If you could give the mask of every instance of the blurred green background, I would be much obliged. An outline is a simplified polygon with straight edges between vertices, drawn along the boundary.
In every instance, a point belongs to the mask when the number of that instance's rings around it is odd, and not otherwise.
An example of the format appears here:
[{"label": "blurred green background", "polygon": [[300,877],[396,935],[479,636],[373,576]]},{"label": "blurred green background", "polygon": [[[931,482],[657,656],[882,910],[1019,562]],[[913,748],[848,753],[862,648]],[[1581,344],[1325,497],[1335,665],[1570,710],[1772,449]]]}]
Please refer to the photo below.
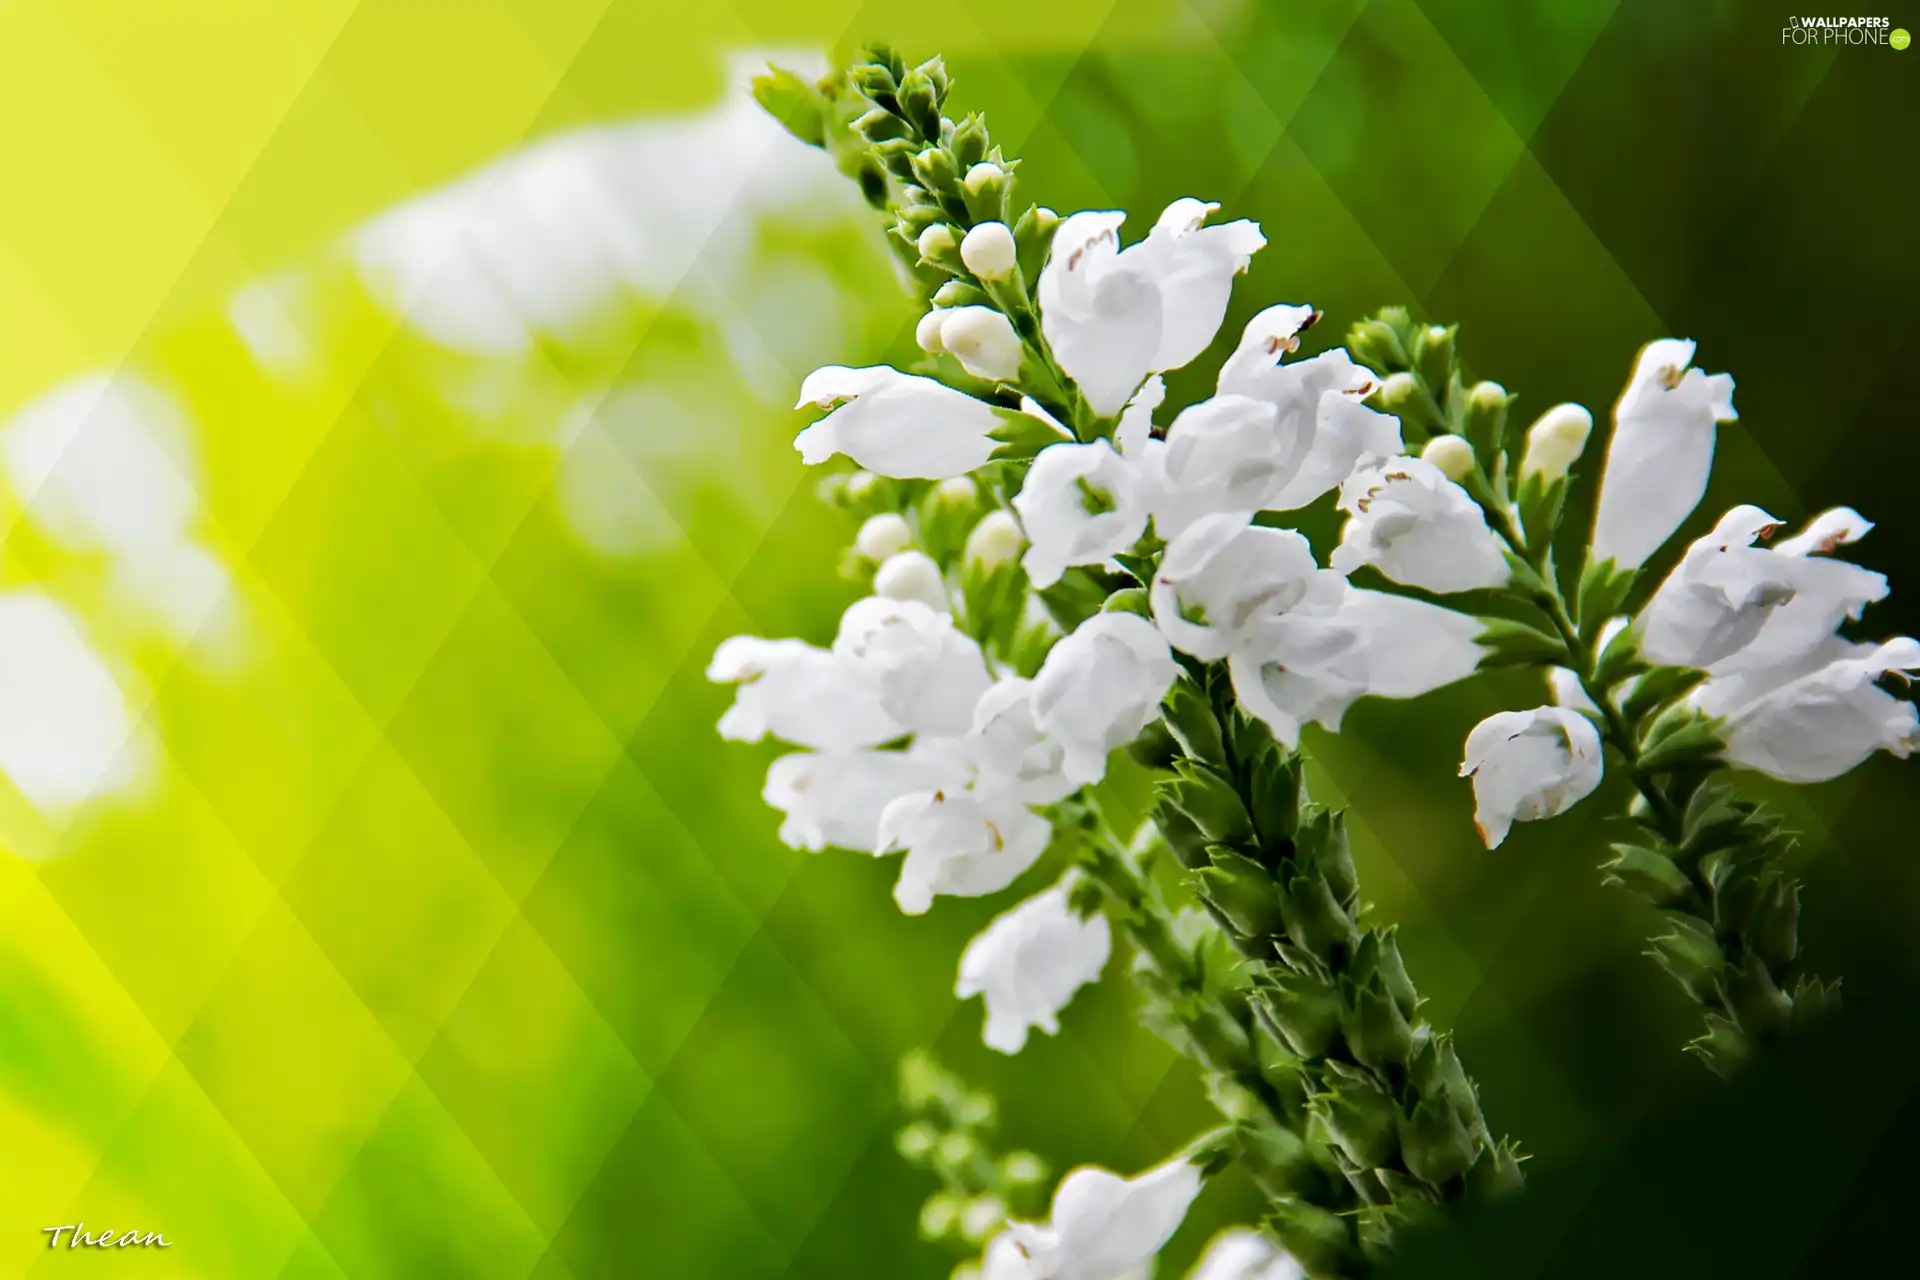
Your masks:
[{"label": "blurred green background", "polygon": [[[722,745],[712,727],[728,695],[700,678],[715,643],[738,630],[825,639],[854,588],[833,575],[848,524],[818,503],[791,447],[794,388],[811,366],[905,355],[911,328],[870,221],[821,161],[757,118],[737,86],[771,49],[817,58],[875,36],[950,58],[959,106],[984,109],[1035,200],[1152,214],[1187,193],[1261,221],[1271,242],[1240,286],[1226,332],[1276,300],[1324,307],[1323,341],[1386,301],[1462,325],[1466,359],[1538,410],[1565,398],[1608,406],[1641,342],[1678,333],[1740,385],[1702,522],[1737,500],[1792,518],[1846,502],[1880,523],[1859,558],[1916,585],[1919,341],[1911,147],[1920,53],[1782,46],[1785,6],[1715,0],[846,3],[810,0],[98,4],[15,0],[0,6],[0,618],[29,639],[0,643],[0,1275],[107,1265],[46,1248],[46,1225],[159,1229],[178,1244],[112,1265],[151,1276],[943,1276],[951,1260],[914,1239],[925,1184],[892,1154],[894,1062],[921,1044],[1002,1097],[1004,1133],[1054,1163],[1144,1167],[1209,1122],[1194,1077],[1134,1021],[1127,985],[1110,977],[1015,1060],[989,1054],[950,985],[963,942],[1012,897],[899,915],[887,862],[781,848],[758,786],[774,750]],[[1790,1275],[1867,1178],[1887,1189],[1874,1149],[1920,1080],[1906,1026],[1920,898],[1913,774],[1883,758],[1837,784],[1780,796],[1805,838],[1809,963],[1847,980],[1852,1020],[1728,1095],[1677,1053],[1696,1015],[1639,951],[1647,916],[1596,882],[1613,792],[1489,855],[1475,842],[1457,746],[1480,715],[1539,694],[1519,677],[1356,710],[1344,736],[1318,738],[1322,792],[1353,804],[1367,894],[1395,921],[1436,1023],[1456,1028],[1495,1127],[1524,1140],[1538,1194],[1414,1258],[1417,1274],[1588,1274],[1592,1240],[1634,1241],[1641,1274],[1736,1274],[1714,1240],[1767,1207],[1770,1245],[1736,1273]],[[1231,1178],[1208,1194],[1167,1256],[1177,1264],[1255,1203]],[[1742,1198],[1738,1174],[1791,1168],[1808,1189],[1774,1202]],[[1909,594],[1874,611],[1873,635],[1920,626]],[[1201,395],[1212,358],[1174,380],[1175,395]]]}]

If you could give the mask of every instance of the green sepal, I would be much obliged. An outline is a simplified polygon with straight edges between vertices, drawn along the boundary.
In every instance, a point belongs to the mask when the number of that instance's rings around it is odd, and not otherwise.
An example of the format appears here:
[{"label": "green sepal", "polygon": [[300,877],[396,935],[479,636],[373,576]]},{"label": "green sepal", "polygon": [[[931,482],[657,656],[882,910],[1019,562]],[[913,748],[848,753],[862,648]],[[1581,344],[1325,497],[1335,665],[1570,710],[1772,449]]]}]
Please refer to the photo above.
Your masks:
[{"label": "green sepal", "polygon": [[1766,964],[1757,955],[1749,954],[1739,970],[1728,972],[1724,983],[1729,1007],[1736,1014],[1743,1029],[1763,1039],[1774,1037],[1785,1031],[1791,1019],[1793,1006],[1790,997],[1777,986]]},{"label": "green sepal", "polygon": [[1662,912],[1670,931],[1651,939],[1648,953],[1670,973],[1697,1003],[1713,1003],[1724,966],[1724,956],[1711,931],[1699,920],[1679,912]]},{"label": "green sepal", "polygon": [[1012,228],[1016,244],[1018,267],[1027,280],[1037,280],[1047,260],[1052,238],[1060,220],[1058,216],[1036,206],[1030,206],[1015,222]]},{"label": "green sepal", "polygon": [[1573,659],[1563,639],[1559,636],[1518,620],[1498,617],[1481,617],[1482,629],[1476,640],[1487,652],[1479,664],[1482,670],[1513,666],[1571,666]]},{"label": "green sepal", "polygon": [[988,434],[997,444],[989,460],[1031,458],[1052,444],[1069,442],[1073,439],[1053,424],[1035,415],[1007,409],[994,409],[1000,423]]},{"label": "green sepal", "polygon": [[1713,764],[1718,760],[1723,747],[1720,721],[1685,707],[1675,707],[1658,717],[1649,728],[1641,749],[1639,762],[1644,771],[1659,772]]},{"label": "green sepal", "polygon": [[1527,548],[1537,551],[1550,545],[1559,525],[1569,484],[1565,476],[1549,480],[1538,474],[1526,475],[1521,482],[1516,502]]},{"label": "green sepal", "polygon": [[1349,950],[1354,942],[1355,926],[1329,888],[1326,881],[1316,868],[1307,867],[1289,876],[1282,888],[1281,907],[1288,937],[1294,945],[1324,964],[1337,950]]},{"label": "green sepal", "polygon": [[1412,1027],[1382,980],[1375,975],[1362,984],[1346,979],[1341,980],[1342,1012],[1341,1027],[1348,1049],[1356,1060],[1379,1072],[1405,1067],[1413,1047]]},{"label": "green sepal", "polygon": [[1454,366],[1457,326],[1426,325],[1419,327],[1413,336],[1411,353],[1413,369],[1438,399],[1445,395],[1454,372]]},{"label": "green sepal", "polygon": [[1753,1038],[1733,1022],[1718,1014],[1709,1013],[1706,1017],[1707,1033],[1688,1044],[1685,1049],[1701,1059],[1709,1069],[1724,1078],[1730,1078],[1753,1057],[1756,1047]]},{"label": "green sepal", "polygon": [[1301,1199],[1276,1201],[1271,1207],[1266,1221],[1268,1229],[1282,1242],[1287,1252],[1310,1276],[1345,1276],[1359,1274],[1366,1264],[1347,1218]]},{"label": "green sepal", "polygon": [[[1282,853],[1293,840],[1298,830],[1302,778],[1298,757],[1281,749],[1270,740],[1252,758],[1247,770],[1250,805],[1256,830],[1264,852]],[[1236,743],[1241,742],[1241,735],[1234,734]]]},{"label": "green sepal", "polygon": [[1411,369],[1412,360],[1399,330],[1380,315],[1358,322],[1351,327],[1347,336],[1347,346],[1351,355],[1360,363],[1383,375]]},{"label": "green sepal", "polygon": [[1327,1064],[1327,1090],[1313,1098],[1315,1114],[1334,1142],[1357,1167],[1371,1169],[1388,1165],[1399,1152],[1399,1108],[1369,1073],[1357,1071],[1332,1061]]},{"label": "green sepal", "polygon": [[[1505,449],[1508,412],[1514,397],[1505,393],[1496,384],[1483,382],[1475,385],[1462,396],[1452,396],[1448,398],[1463,400],[1465,405],[1463,434],[1471,445],[1483,470],[1490,476],[1495,473]],[[1526,527],[1527,545],[1531,548],[1541,545],[1534,541],[1532,528]],[[1523,502],[1527,490],[1522,486]]]},{"label": "green sepal", "polygon": [[1207,850],[1210,864],[1194,872],[1195,891],[1221,913],[1231,924],[1235,932],[1249,938],[1265,938],[1281,933],[1284,928],[1277,888],[1268,872],[1256,862],[1227,847],[1214,845]]},{"label": "green sepal", "polygon": [[1344,908],[1351,909],[1357,901],[1358,878],[1342,811],[1333,811],[1317,805],[1309,805],[1300,817],[1295,834],[1296,857],[1299,863],[1317,870],[1324,878],[1335,900]]},{"label": "green sepal", "polygon": [[1174,763],[1175,778],[1158,783],[1160,794],[1188,815],[1214,843],[1239,844],[1251,839],[1253,832],[1251,819],[1233,785],[1212,769],[1192,759],[1181,759]]},{"label": "green sepal", "polygon": [[969,114],[956,124],[949,145],[954,157],[956,164],[963,176],[966,170],[986,159],[990,139],[983,115],[977,112]]},{"label": "green sepal", "polygon": [[1402,1160],[1415,1176],[1437,1187],[1444,1187],[1461,1177],[1471,1168],[1480,1152],[1478,1137],[1453,1107],[1445,1103],[1422,1099],[1399,1117]]},{"label": "green sepal", "polygon": [[1602,866],[1605,882],[1627,888],[1659,907],[1671,907],[1686,901],[1693,892],[1693,885],[1684,872],[1668,857],[1654,850],[1626,843],[1617,843],[1612,846],[1614,856]]},{"label": "green sepal", "polygon": [[1323,980],[1312,974],[1270,965],[1258,978],[1249,998],[1254,1010],[1294,1053],[1307,1060],[1322,1058],[1340,1033],[1341,1004],[1337,995]]},{"label": "green sepal", "polygon": [[1640,656],[1637,637],[1631,627],[1621,629],[1607,644],[1595,660],[1593,675],[1594,684],[1599,688],[1609,690],[1628,678],[1646,669],[1646,665]]},{"label": "green sepal", "polygon": [[768,71],[751,79],[751,90],[756,102],[794,137],[807,145],[820,148],[825,146],[832,105],[816,84],[792,71],[771,65]]},{"label": "green sepal", "polygon": [[1141,587],[1124,588],[1109,595],[1100,608],[1101,613],[1114,613],[1119,612],[1132,613],[1142,617],[1151,618],[1151,605],[1146,591]]},{"label": "green sepal", "polygon": [[1749,927],[1748,942],[1753,951],[1776,972],[1784,970],[1798,956],[1799,884],[1785,877],[1774,877],[1767,886]]},{"label": "green sepal", "polygon": [[[1222,770],[1228,765],[1222,729],[1209,700],[1190,680],[1180,679],[1173,685],[1162,705],[1162,714],[1168,728],[1189,756]],[[1146,593],[1135,587],[1142,596]]]},{"label": "green sepal", "polygon": [[1466,1174],[1464,1192],[1470,1201],[1483,1203],[1503,1198],[1523,1190],[1525,1183],[1517,1148],[1505,1141],[1500,1141],[1485,1150]]},{"label": "green sepal", "polygon": [[1205,834],[1171,799],[1163,794],[1153,810],[1153,820],[1179,863],[1190,871],[1210,865],[1207,849],[1209,843]]}]

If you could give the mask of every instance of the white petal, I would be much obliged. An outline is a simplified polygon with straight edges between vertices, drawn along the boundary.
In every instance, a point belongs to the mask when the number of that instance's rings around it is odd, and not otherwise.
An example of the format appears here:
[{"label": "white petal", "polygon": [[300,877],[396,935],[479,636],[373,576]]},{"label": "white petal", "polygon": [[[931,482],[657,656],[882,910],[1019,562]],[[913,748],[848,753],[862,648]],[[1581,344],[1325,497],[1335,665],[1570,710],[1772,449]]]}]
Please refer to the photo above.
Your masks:
[{"label": "white petal", "polygon": [[1659,549],[1698,504],[1705,491],[1713,457],[1718,422],[1733,419],[1731,377],[1724,374],[1709,376],[1687,367],[1695,349],[1690,341],[1668,339],[1651,343],[1641,352],[1633,375],[1615,408],[1615,424],[1603,476],[1594,533],[1594,554],[1597,560],[1613,559],[1622,568],[1637,568]]}]

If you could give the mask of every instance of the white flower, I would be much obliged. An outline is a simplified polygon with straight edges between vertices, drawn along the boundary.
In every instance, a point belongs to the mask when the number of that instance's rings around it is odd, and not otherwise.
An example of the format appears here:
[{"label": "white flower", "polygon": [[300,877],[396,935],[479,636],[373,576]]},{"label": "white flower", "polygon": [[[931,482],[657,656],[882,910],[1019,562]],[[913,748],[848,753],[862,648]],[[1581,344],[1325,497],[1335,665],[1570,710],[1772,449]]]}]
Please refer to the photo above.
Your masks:
[{"label": "white flower", "polygon": [[1073,379],[1096,414],[1116,414],[1149,374],[1180,368],[1206,349],[1223,319],[1233,278],[1265,242],[1256,225],[1243,220],[1212,228],[1202,225],[1215,206],[1186,198],[1169,205],[1145,240],[1121,251],[1118,233],[1126,214],[1116,211],[1074,213],[1058,225],[1037,287],[1044,335],[1063,370]]},{"label": "white flower", "polygon": [[955,779],[954,766],[933,754],[921,751],[856,751],[794,753],[777,758],[769,768],[762,794],[764,801],[785,815],[779,833],[782,842],[795,849],[815,851],[831,846],[870,852],[877,843],[880,817],[888,805],[902,795],[935,789]]},{"label": "white flower", "polygon": [[879,744],[904,735],[908,728],[883,709],[879,684],[831,653],[796,639],[767,640],[751,636],[735,636],[721,643],[705,673],[710,681],[739,685],[734,702],[718,723],[721,737],[731,741],[757,742],[768,736],[824,751],[842,751]]},{"label": "white flower", "polygon": [[855,549],[862,557],[877,563],[911,547],[913,539],[911,528],[903,516],[889,511],[871,516],[861,526],[856,535]]},{"label": "white flower", "polygon": [[1045,819],[1018,805],[997,802],[978,792],[940,789],[901,796],[887,805],[878,822],[876,854],[907,850],[893,896],[905,914],[924,914],[938,895],[977,897],[1003,890],[1037,861],[1052,837],[1052,827]]},{"label": "white flower", "polygon": [[1011,563],[1020,553],[1025,544],[1025,537],[1018,522],[1011,513],[997,508],[984,516],[969,533],[963,549],[963,563],[989,572]]},{"label": "white flower", "polygon": [[1504,585],[1511,575],[1500,541],[1488,527],[1482,510],[1466,491],[1432,463],[1420,458],[1394,457],[1366,462],[1341,485],[1338,507],[1350,515],[1330,564],[1345,574],[1369,563],[1396,582],[1438,593],[1449,593]]},{"label": "white flower", "polygon": [[1302,508],[1339,485],[1363,456],[1391,456],[1403,450],[1398,419],[1365,407],[1364,400],[1380,386],[1377,378],[1342,349],[1329,350],[1302,361],[1283,363],[1291,338],[1279,338],[1301,308],[1270,308],[1250,321],[1234,356],[1222,367],[1216,393],[1247,396],[1274,405],[1279,416],[1276,430],[1284,441],[1306,443],[1283,485],[1263,504],[1265,509],[1288,510]]},{"label": "white flower", "polygon": [[1472,778],[1476,804],[1475,824],[1488,848],[1498,848],[1515,822],[1548,818],[1563,812],[1598,788],[1604,770],[1600,734],[1588,717],[1562,707],[1541,707],[1530,710],[1499,712],[1480,722],[1467,737],[1460,775]]},{"label": "white flower", "polygon": [[1591,433],[1592,419],[1590,412],[1581,405],[1566,403],[1551,408],[1530,427],[1520,469],[1522,480],[1536,474],[1549,482],[1568,476],[1574,462],[1581,456]]},{"label": "white flower", "polygon": [[991,681],[978,644],[955,627],[951,617],[917,600],[898,600],[875,596],[857,601],[844,612],[832,653],[875,690],[885,713],[912,732],[951,737],[963,735],[971,725],[974,706]]},{"label": "white flower", "polygon": [[986,306],[970,305],[935,312],[940,316],[939,349],[953,355],[971,375],[988,381],[1007,382],[1019,375],[1025,347],[1007,317],[997,310]]},{"label": "white flower", "polygon": [[1773,548],[1778,554],[1796,556],[1832,554],[1841,546],[1858,542],[1875,526],[1851,508],[1840,507],[1827,510],[1814,517],[1802,532],[1783,540]]},{"label": "white flower", "polygon": [[[1128,1180],[1094,1165],[1075,1169],[1061,1181],[1053,1198],[1048,1224],[1011,1222],[989,1251],[1007,1239],[1026,1260],[1026,1276],[1033,1280],[1116,1280],[1142,1272],[1177,1230],[1204,1182],[1198,1167],[1178,1157]],[[1002,1273],[1013,1278],[1021,1274],[1010,1269]]]},{"label": "white flower", "polygon": [[1064,881],[999,915],[968,944],[961,958],[955,992],[961,1000],[983,995],[987,1011],[983,1037],[986,1046],[1007,1054],[1019,1053],[1034,1028],[1050,1035],[1058,1033],[1058,1016],[1080,987],[1096,980],[1111,954],[1108,922],[1099,913],[1084,919],[1070,909],[1068,882]]},{"label": "white flower", "polygon": [[998,681],[981,696],[975,708],[972,730],[962,746],[972,771],[971,788],[984,793],[1007,796],[1022,804],[1052,804],[1065,798],[1081,785],[1064,773],[1064,748],[1041,732],[1034,718],[1031,681],[1011,676]]},{"label": "white flower", "polygon": [[937,564],[922,551],[906,550],[891,556],[877,568],[874,580],[874,595],[896,600],[915,600],[941,612],[950,612],[950,606],[943,577]]},{"label": "white flower", "polygon": [[1293,1258],[1275,1245],[1263,1233],[1247,1228],[1236,1228],[1221,1233],[1212,1240],[1189,1276],[1187,1280],[1305,1280],[1305,1272]]},{"label": "white flower", "polygon": [[1718,422],[1736,419],[1731,374],[1708,375],[1690,367],[1696,345],[1689,340],[1663,339],[1644,347],[1614,411],[1615,426],[1606,459],[1594,529],[1593,552],[1596,562],[1611,559],[1621,568],[1638,568],[1670,537],[1703,498],[1711,468]]},{"label": "white flower", "polygon": [[1426,602],[1347,586],[1332,611],[1296,609],[1260,622],[1228,661],[1234,689],[1244,708],[1264,721],[1287,747],[1297,747],[1302,726],[1310,721],[1337,730],[1346,710],[1361,697],[1412,698],[1473,675],[1485,653],[1475,641],[1483,626],[1477,619]]},{"label": "white flower", "polygon": [[1054,585],[1069,566],[1101,563],[1132,546],[1144,532],[1148,516],[1137,471],[1103,439],[1089,444],[1051,444],[1036,456],[1019,494],[1012,500],[1030,544],[1022,563],[1036,588]]},{"label": "white flower", "polygon": [[1160,536],[1170,540],[1204,515],[1230,511],[1251,512],[1267,509],[1296,472],[1312,443],[1306,434],[1312,423],[1294,417],[1283,423],[1279,411],[1269,402],[1227,393],[1190,406],[1177,416],[1162,441],[1147,441],[1142,460],[1148,479],[1148,498]]},{"label": "white flower", "polygon": [[1299,334],[1319,320],[1321,313],[1309,305],[1278,304],[1259,311],[1245,326],[1235,349],[1223,363],[1217,376],[1218,389],[1270,399],[1279,399],[1279,392],[1269,390],[1275,368],[1299,347]]},{"label": "white flower", "polygon": [[798,407],[812,405],[832,411],[798,434],[795,444],[807,465],[818,464],[841,452],[868,470],[888,477],[945,479],[963,475],[984,464],[998,445],[989,435],[1002,424],[998,410],[929,378],[905,374],[884,365],[857,369],[831,365],[814,371],[804,382]]},{"label": "white flower", "polygon": [[1906,677],[1920,671],[1920,641],[1902,636],[1875,646],[1834,639],[1797,670],[1767,670],[1707,680],[1695,693],[1694,704],[1708,714],[1723,717],[1727,762],[1794,783],[1821,782],[1842,776],[1881,749],[1905,759],[1920,742],[1920,720],[1912,703],[1894,697],[1876,683],[1889,673]]},{"label": "white flower", "polygon": [[1066,776],[1083,785],[1104,776],[1107,755],[1134,740],[1155,717],[1179,670],[1159,632],[1149,620],[1126,612],[1097,613],[1053,646],[1035,678],[1031,694],[1036,727],[1062,746]]},{"label": "white flower", "polygon": [[[991,221],[977,224],[967,232],[960,246],[962,260],[968,270],[984,282],[995,282],[1010,277],[1017,266],[1017,244],[1009,228],[1002,222]],[[964,180],[969,190],[977,194],[978,190],[995,181],[1004,179],[1006,173],[997,166],[982,162],[970,168]]]},{"label": "white flower", "polygon": [[1217,661],[1244,647],[1263,622],[1295,609],[1331,613],[1346,590],[1340,575],[1320,568],[1306,539],[1297,532],[1250,525],[1245,512],[1204,516],[1168,544],[1149,593],[1156,623],[1171,645],[1204,661]]},{"label": "white flower", "polygon": [[1779,528],[1777,520],[1755,506],[1739,506],[1725,514],[1709,534],[1693,543],[1644,608],[1637,623],[1642,654],[1657,663],[1706,669],[1717,674],[1795,663],[1823,645],[1844,620],[1857,619],[1866,605],[1885,598],[1888,588],[1884,576],[1820,554],[1809,554],[1861,536],[1869,526],[1851,511],[1826,513],[1798,538],[1788,540],[1791,551],[1753,545]]}]

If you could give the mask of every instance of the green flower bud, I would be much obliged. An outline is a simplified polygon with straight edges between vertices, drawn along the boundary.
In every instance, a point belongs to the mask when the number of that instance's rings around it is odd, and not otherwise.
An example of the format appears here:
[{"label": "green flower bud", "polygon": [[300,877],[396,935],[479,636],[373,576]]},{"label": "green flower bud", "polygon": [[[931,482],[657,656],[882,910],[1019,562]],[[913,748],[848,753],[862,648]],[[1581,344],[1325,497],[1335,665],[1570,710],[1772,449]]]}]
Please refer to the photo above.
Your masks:
[{"label": "green flower bud", "polygon": [[905,137],[873,144],[869,151],[870,156],[895,178],[903,182],[914,181],[912,162],[915,151],[914,143]]},{"label": "green flower bud", "polygon": [[1450,385],[1454,364],[1457,327],[1429,325],[1420,329],[1414,336],[1413,349],[1413,367],[1438,396]]},{"label": "green flower bud", "polygon": [[1177,777],[1159,784],[1161,791],[1189,816],[1213,842],[1231,844],[1242,842],[1252,836],[1251,819],[1232,784],[1208,767],[1191,760],[1182,760],[1175,765]]},{"label": "green flower bud", "polygon": [[1046,261],[1052,238],[1061,220],[1052,209],[1036,206],[1028,209],[1016,222],[1013,229],[1018,251],[1017,256],[1019,268],[1028,280],[1037,279]]},{"label": "green flower bud", "polygon": [[1435,425],[1434,421],[1418,378],[1410,372],[1398,371],[1387,376],[1373,396],[1380,410],[1406,420],[1425,425]]},{"label": "green flower bud", "polygon": [[961,190],[970,214],[978,221],[997,220],[1003,216],[1009,184],[1009,175],[1005,169],[990,161],[983,161],[967,168],[961,180]]},{"label": "green flower bud", "polygon": [[949,309],[967,306],[990,304],[990,299],[986,293],[970,283],[957,279],[945,281],[933,295],[932,302],[935,307]]},{"label": "green flower bud", "polygon": [[949,145],[957,165],[964,169],[969,169],[986,160],[989,143],[988,131],[983,117],[978,113],[971,113],[957,124]]},{"label": "green flower bud", "polygon": [[869,143],[877,143],[908,136],[908,127],[899,117],[879,107],[874,107],[852,121],[852,128]]},{"label": "green flower bud", "polygon": [[916,1122],[901,1129],[896,1136],[896,1149],[905,1160],[916,1165],[925,1160],[931,1153],[938,1140],[938,1134],[931,1126],[923,1122]]},{"label": "green flower bud", "polygon": [[1338,949],[1350,949],[1354,942],[1354,925],[1317,871],[1309,868],[1295,874],[1284,884],[1281,905],[1288,936],[1293,944],[1324,962]]},{"label": "green flower bud", "polygon": [[1350,329],[1347,342],[1350,353],[1359,362],[1384,375],[1407,368],[1410,363],[1410,358],[1393,326],[1380,319],[1376,318],[1360,322]]},{"label": "green flower bud", "polygon": [[1749,954],[1742,968],[1730,976],[1726,984],[1729,1004],[1738,1015],[1743,1029],[1764,1039],[1778,1035],[1786,1029],[1792,1015],[1792,1003],[1786,994],[1780,990],[1760,957]]},{"label": "green flower bud", "polygon": [[1504,448],[1507,411],[1511,398],[1502,386],[1496,383],[1484,381],[1477,384],[1468,392],[1464,433],[1484,466],[1491,470],[1495,459]]},{"label": "green flower bud", "polygon": [[[1208,840],[1205,834],[1194,821],[1174,804],[1170,797],[1162,794],[1153,811],[1153,821],[1182,866],[1193,869],[1210,865],[1207,853]],[[1157,728],[1161,734],[1166,734],[1163,726],[1149,726],[1149,732]],[[1178,749],[1169,736],[1167,742],[1169,748]]]},{"label": "green flower bud", "polygon": [[963,562],[968,568],[983,572],[991,572],[1016,563],[1025,545],[1024,535],[1015,517],[1007,510],[997,509],[990,512],[977,523],[967,537],[963,552]]},{"label": "green flower bud", "polygon": [[1379,1072],[1406,1064],[1412,1049],[1412,1028],[1382,981],[1377,976],[1362,986],[1344,983],[1342,992],[1344,1000],[1341,1027],[1348,1046],[1356,1060]]},{"label": "green flower bud", "polygon": [[1399,1108],[1380,1088],[1360,1073],[1345,1073],[1347,1078],[1331,1082],[1330,1091],[1315,1100],[1316,1113],[1334,1141],[1356,1165],[1362,1168],[1376,1168],[1389,1163],[1399,1149]]},{"label": "green flower bud", "polygon": [[893,100],[897,87],[895,77],[887,67],[882,65],[866,64],[854,68],[850,74],[852,82],[862,95],[873,100]]},{"label": "green flower bud", "polygon": [[926,138],[937,138],[940,134],[939,96],[933,82],[923,68],[916,68],[901,79],[897,95],[901,114]]},{"label": "green flower bud", "polygon": [[936,1193],[924,1202],[919,1221],[919,1231],[924,1240],[937,1240],[944,1238],[954,1231],[965,1208],[965,1200],[959,1196],[945,1191]]},{"label": "green flower bud", "polygon": [[1047,1176],[1047,1166],[1036,1154],[1025,1151],[1016,1151],[1004,1156],[1001,1165],[1003,1176],[1011,1183],[1017,1186],[1028,1186],[1038,1184]]},{"label": "green flower bud", "polygon": [[1255,1011],[1292,1051],[1304,1058],[1319,1058],[1325,1054],[1339,1033],[1341,1006],[1337,994],[1316,977],[1276,967],[1269,967],[1250,996]]},{"label": "green flower bud", "polygon": [[1208,700],[1190,681],[1180,680],[1173,686],[1163,704],[1163,716],[1170,730],[1190,757],[1223,768],[1226,763],[1225,747],[1219,723]]},{"label": "green flower bud", "polygon": [[1283,1200],[1271,1206],[1268,1223],[1292,1257],[1310,1276],[1356,1274],[1365,1263],[1346,1218],[1304,1200]]},{"label": "green flower bud", "polygon": [[958,178],[952,157],[944,148],[934,146],[925,148],[912,157],[911,167],[914,178],[923,188],[943,196],[955,197],[960,194]]}]

